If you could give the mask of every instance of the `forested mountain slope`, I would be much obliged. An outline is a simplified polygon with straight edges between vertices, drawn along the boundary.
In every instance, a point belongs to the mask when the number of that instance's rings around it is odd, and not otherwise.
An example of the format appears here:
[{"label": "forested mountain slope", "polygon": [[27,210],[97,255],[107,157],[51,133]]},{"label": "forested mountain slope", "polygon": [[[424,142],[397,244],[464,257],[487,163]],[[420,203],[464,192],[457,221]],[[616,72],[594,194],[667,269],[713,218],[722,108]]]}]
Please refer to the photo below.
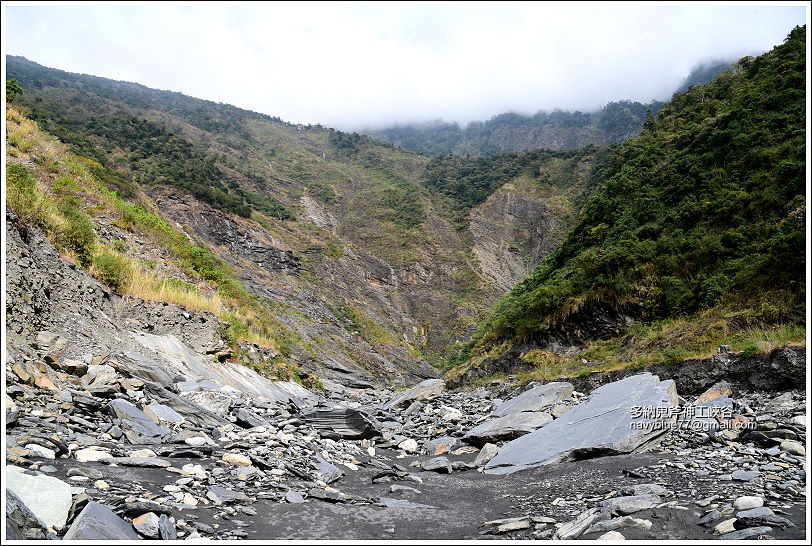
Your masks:
[{"label": "forested mountain slope", "polygon": [[[650,337],[659,350],[706,351],[717,340],[746,328],[793,324],[802,320],[804,295],[805,201],[805,29],[797,26],[782,45],[757,58],[742,58],[732,71],[675,96],[637,137],[617,148],[599,186],[582,211],[579,220],[560,247],[496,306],[494,313],[476,335],[470,374],[527,363],[561,366],[581,360],[560,358],[565,353],[572,355],[590,338],[616,339],[614,347],[602,346],[603,364],[613,365],[633,339],[620,337],[637,320],[638,338]],[[669,341],[639,327],[657,320],[661,326],[685,319],[704,330],[693,338],[683,335]]]},{"label": "forested mountain slope", "polygon": [[[277,365],[297,364],[311,370],[334,367],[339,378],[348,369],[382,381],[406,381],[410,377],[435,373],[424,361],[440,361],[451,344],[472,334],[492,303],[558,245],[573,222],[580,194],[586,189],[599,150],[509,155],[481,164],[475,159],[429,165],[428,159],[361,135],[287,123],[272,117],[171,92],[43,67],[20,57],[7,58],[8,75],[22,86],[9,111],[9,163],[13,180],[65,210],[50,219],[60,225],[72,218],[89,229],[96,248],[61,246],[84,266],[101,271],[103,263],[130,263],[122,279],[109,278],[117,291],[145,294],[142,285],[129,279],[159,272],[164,276],[148,297],[180,299],[166,286],[181,287],[185,297],[221,298],[229,310],[221,316],[232,338],[262,340],[275,348]],[[475,198],[455,181],[470,175],[486,181],[476,183]],[[228,306],[234,295],[254,300],[249,309]],[[48,134],[67,144],[63,150]]]}]

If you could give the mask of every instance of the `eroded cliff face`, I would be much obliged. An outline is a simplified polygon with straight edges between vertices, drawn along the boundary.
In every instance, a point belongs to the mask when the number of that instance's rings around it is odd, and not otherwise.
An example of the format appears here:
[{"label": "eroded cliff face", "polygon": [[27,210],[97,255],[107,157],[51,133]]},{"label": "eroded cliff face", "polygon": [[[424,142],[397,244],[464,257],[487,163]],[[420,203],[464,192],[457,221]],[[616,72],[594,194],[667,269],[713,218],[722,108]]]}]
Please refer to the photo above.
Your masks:
[{"label": "eroded cliff face", "polygon": [[[474,325],[474,319],[499,292],[475,273],[476,258],[472,258],[460,236],[436,216],[426,221],[436,223],[432,232],[436,238],[428,245],[418,248],[412,259],[399,261],[377,257],[345,238],[339,238],[314,224],[320,219],[331,218],[331,224],[341,226],[340,212],[329,212],[319,206],[315,218],[304,218],[283,228],[276,225],[273,234],[250,220],[228,216],[175,189],[159,188],[151,192],[151,198],[164,215],[191,235],[204,241],[237,271],[241,284],[270,304],[277,319],[302,339],[294,347],[296,360],[308,362],[311,369],[325,368],[339,374],[352,371],[371,381],[402,383],[436,375],[437,371],[423,359],[424,352],[439,351],[455,335],[460,336]],[[461,298],[472,281],[482,289],[482,298],[470,303]]]},{"label": "eroded cliff face", "polygon": [[523,176],[507,182],[471,211],[469,218],[470,230],[472,234],[472,251],[479,262],[485,276],[502,291],[508,291],[532,271],[540,262],[560,245],[574,221],[576,212],[575,198],[585,191],[594,160],[591,155],[580,159],[570,160],[553,159],[540,168],[533,177]]},{"label": "eroded cliff face", "polygon": [[483,271],[496,286],[505,291],[511,288],[525,276],[560,243],[562,236],[562,219],[551,210],[543,197],[531,191],[523,192],[516,186],[522,183],[507,183],[471,212],[470,229],[473,235],[473,252],[481,264]]},{"label": "eroded cliff face", "polygon": [[[607,146],[618,141],[617,138],[593,126],[579,127],[569,127],[549,126],[537,127],[528,126],[524,127],[497,127],[485,137],[478,139],[473,142],[461,142],[454,147],[453,153],[460,155],[470,154],[479,155],[483,149],[488,150],[492,153],[522,152],[538,149],[563,150],[573,150],[590,145],[599,146]],[[623,140],[635,136],[639,133],[639,129],[624,135]]]}]

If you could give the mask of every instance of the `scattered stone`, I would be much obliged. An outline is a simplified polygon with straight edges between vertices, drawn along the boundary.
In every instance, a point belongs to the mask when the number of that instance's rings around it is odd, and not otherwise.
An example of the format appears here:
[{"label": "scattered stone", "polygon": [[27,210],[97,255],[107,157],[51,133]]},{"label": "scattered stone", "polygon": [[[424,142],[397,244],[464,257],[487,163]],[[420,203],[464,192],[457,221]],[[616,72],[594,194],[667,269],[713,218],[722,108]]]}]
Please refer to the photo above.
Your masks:
[{"label": "scattered stone", "polygon": [[761,526],[730,532],[717,537],[721,540],[745,540],[755,537],[759,537],[766,535],[772,531],[772,527]]},{"label": "scattered stone", "polygon": [[398,448],[403,450],[409,453],[413,453],[417,451],[418,447],[417,441],[413,439],[406,439],[398,444]]},{"label": "scattered stone", "polygon": [[498,453],[499,449],[497,445],[490,443],[486,443],[481,449],[474,461],[474,465],[479,466],[477,467],[483,466],[489,462]]},{"label": "scattered stone", "polygon": [[124,434],[131,443],[138,444],[156,444],[161,443],[162,439],[169,434],[168,430],[158,425],[148,416],[134,405],[122,399],[111,400],[107,406],[108,412],[115,420],[115,423],[123,430]]},{"label": "scattered stone", "polygon": [[165,514],[161,514],[159,518],[159,538],[162,540],[177,540],[178,537],[174,518],[171,518]]},{"label": "scattered stone", "polygon": [[646,531],[650,530],[652,526],[652,522],[648,520],[635,518],[631,516],[624,516],[616,518],[600,521],[588,528],[585,532],[586,534],[597,533],[603,533],[621,528],[636,528]]},{"label": "scattered stone", "polygon": [[213,485],[208,487],[207,498],[208,498],[218,505],[224,504],[245,503],[250,503],[252,499],[243,493],[215,485]]},{"label": "scattered stone", "polygon": [[171,462],[155,457],[110,457],[112,458],[103,459],[102,462],[110,464],[115,464],[123,466],[127,466],[151,468],[166,468],[171,466]]},{"label": "scattered stone", "polygon": [[747,510],[760,507],[764,505],[764,498],[757,496],[742,496],[735,499],[733,504],[733,508],[737,510]]},{"label": "scattered stone", "polygon": [[795,526],[792,522],[785,518],[774,513],[772,509],[764,506],[736,513],[737,517],[740,522],[742,527],[749,527],[762,525],[766,524],[778,526],[783,528]]},{"label": "scattered stone", "polygon": [[149,512],[137,517],[132,520],[132,525],[139,534],[148,538],[157,539],[159,538],[159,529],[160,519],[154,512]]},{"label": "scattered stone", "polygon": [[296,491],[290,490],[285,493],[285,499],[288,503],[295,504],[303,503],[305,499],[302,494]]},{"label": "scattered stone", "polygon": [[780,443],[780,449],[792,455],[802,456],[801,457],[805,456],[805,447],[800,443],[796,441],[790,440],[785,440]]},{"label": "scattered stone", "polygon": [[514,439],[534,431],[553,421],[552,415],[547,412],[523,412],[513,413],[486,421],[478,425],[466,433],[462,440],[472,443],[481,444]]},{"label": "scattered stone", "polygon": [[171,424],[182,424],[185,420],[183,416],[170,407],[159,403],[152,403],[144,407],[144,413],[153,419],[156,424],[168,423]]},{"label": "scattered stone", "polygon": [[237,425],[248,429],[256,427],[266,426],[269,424],[255,413],[245,408],[239,408],[234,413],[235,421]]},{"label": "scattered stone", "polygon": [[232,465],[237,466],[245,466],[243,467],[251,466],[252,463],[250,458],[244,455],[237,453],[228,453],[222,456],[222,460]]},{"label": "scattered stone", "polygon": [[104,460],[112,457],[111,453],[95,448],[89,448],[81,449],[73,453],[76,459],[81,462],[95,462]]},{"label": "scattered stone", "polygon": [[392,484],[389,489],[390,493],[408,492],[410,493],[421,494],[421,492],[417,489],[407,486],[396,484]]},{"label": "scattered stone", "polygon": [[599,508],[592,508],[580,514],[576,519],[561,525],[555,532],[556,537],[563,540],[570,539],[574,539],[581,535],[587,528],[589,528],[599,521],[608,519],[609,515],[607,511]]},{"label": "scattered stone", "polygon": [[452,465],[447,457],[442,456],[440,457],[436,457],[423,462],[421,464],[422,469],[426,471],[431,471],[441,473],[452,473]]},{"label": "scattered stone", "polygon": [[520,518],[510,518],[485,522],[481,527],[480,534],[500,534],[531,528],[531,520],[527,517],[522,517]]},{"label": "scattered stone", "polygon": [[755,471],[736,470],[732,472],[731,477],[733,480],[740,481],[750,481],[759,476],[761,472]]},{"label": "scattered stone", "polygon": [[736,530],[734,525],[737,520],[736,518],[731,518],[721,522],[714,527],[714,532],[719,535],[730,533]]},{"label": "scattered stone", "polygon": [[30,451],[32,455],[48,459],[56,459],[56,454],[54,450],[32,443],[25,445],[25,449]]},{"label": "scattered stone", "polygon": [[621,494],[629,496],[644,495],[651,495],[668,496],[673,493],[663,486],[651,483],[645,483],[643,484],[637,484],[625,487],[620,490]]},{"label": "scattered stone", "polygon": [[650,494],[618,497],[602,501],[600,505],[613,514],[620,515],[627,515],[652,508],[661,503],[661,499],[659,496]]}]

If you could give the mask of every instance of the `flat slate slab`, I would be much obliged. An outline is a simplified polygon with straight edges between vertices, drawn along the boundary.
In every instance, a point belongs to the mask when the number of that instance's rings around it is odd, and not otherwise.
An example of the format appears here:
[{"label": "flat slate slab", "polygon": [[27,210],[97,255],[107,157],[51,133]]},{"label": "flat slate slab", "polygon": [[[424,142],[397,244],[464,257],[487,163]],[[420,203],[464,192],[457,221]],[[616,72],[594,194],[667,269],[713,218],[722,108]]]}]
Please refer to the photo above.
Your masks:
[{"label": "flat slate slab", "polygon": [[570,398],[574,389],[572,384],[565,382],[553,382],[537,386],[526,391],[519,395],[500,404],[493,410],[492,415],[499,417],[514,413],[523,412],[537,412],[564,400]]},{"label": "flat slate slab", "polygon": [[[498,453],[487,465],[484,471],[491,474],[506,474],[533,467],[600,454],[606,455],[632,452],[665,432],[664,421],[673,421],[677,415],[670,415],[667,409],[659,410],[655,408],[669,408],[678,405],[676,388],[672,380],[661,382],[657,376],[647,373],[628,377],[601,387],[592,392],[589,398],[556,420],[540,429],[505,444]],[[659,411],[666,415],[648,416]],[[643,408],[644,414],[637,408]]]},{"label": "flat slate slab", "polygon": [[544,426],[553,421],[551,414],[547,412],[521,412],[510,414],[483,422],[466,433],[462,440],[470,443],[481,444],[503,440],[511,440],[532,432]]},{"label": "flat slate slab", "polygon": [[74,521],[62,540],[141,540],[140,536],[136,533],[131,524],[116,515],[111,509],[104,505],[96,502],[89,502]]}]

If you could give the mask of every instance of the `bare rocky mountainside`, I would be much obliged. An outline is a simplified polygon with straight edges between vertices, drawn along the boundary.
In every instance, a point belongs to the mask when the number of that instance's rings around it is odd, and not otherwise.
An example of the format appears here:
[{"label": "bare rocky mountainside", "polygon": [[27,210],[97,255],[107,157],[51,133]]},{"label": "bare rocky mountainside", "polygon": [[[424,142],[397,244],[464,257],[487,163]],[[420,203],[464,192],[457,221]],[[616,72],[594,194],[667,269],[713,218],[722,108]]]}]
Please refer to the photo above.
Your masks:
[{"label": "bare rocky mountainside", "polygon": [[[97,187],[85,188],[84,205],[97,200],[96,193],[111,190],[157,216],[233,270],[232,278],[258,299],[279,329],[266,332],[290,353],[278,356],[329,379],[349,374],[366,381],[407,383],[437,374],[426,362],[440,362],[450,345],[469,337],[490,306],[559,244],[574,219],[573,199],[585,188],[592,160],[585,158],[574,183],[567,173],[567,191],[555,186],[564,173],[559,165],[541,165],[535,176],[550,167],[543,184],[514,175],[518,180],[499,189],[484,203],[466,208],[425,186],[426,158],[366,138],[311,126],[295,125],[243,110],[144,87],[49,69],[18,57],[8,57],[9,74],[26,89],[17,101],[33,120],[69,146],[50,161],[65,161],[70,153],[80,157]],[[172,263],[172,252],[143,225],[120,219],[122,210],[100,211],[90,215],[100,243],[120,246],[123,255],[156,267],[178,282],[212,282],[199,272],[182,273]],[[49,172],[34,142],[22,141],[10,161],[35,167],[50,182],[72,172]]]},{"label": "bare rocky mountainside", "polygon": [[[629,102],[580,122],[581,137],[547,124],[545,138],[572,140],[546,149],[525,148],[525,129],[492,131],[487,139],[505,153],[424,156],[359,134],[290,123],[265,115],[134,84],[49,69],[20,57],[7,57],[5,242],[5,540],[81,540],[377,540],[783,540],[806,543],[807,437],[804,256],[803,133],[805,28],[796,27],[783,45],[757,59],[745,58],[713,82],[676,94],[655,119]],[[594,140],[592,121],[614,132],[611,140]]]}]

